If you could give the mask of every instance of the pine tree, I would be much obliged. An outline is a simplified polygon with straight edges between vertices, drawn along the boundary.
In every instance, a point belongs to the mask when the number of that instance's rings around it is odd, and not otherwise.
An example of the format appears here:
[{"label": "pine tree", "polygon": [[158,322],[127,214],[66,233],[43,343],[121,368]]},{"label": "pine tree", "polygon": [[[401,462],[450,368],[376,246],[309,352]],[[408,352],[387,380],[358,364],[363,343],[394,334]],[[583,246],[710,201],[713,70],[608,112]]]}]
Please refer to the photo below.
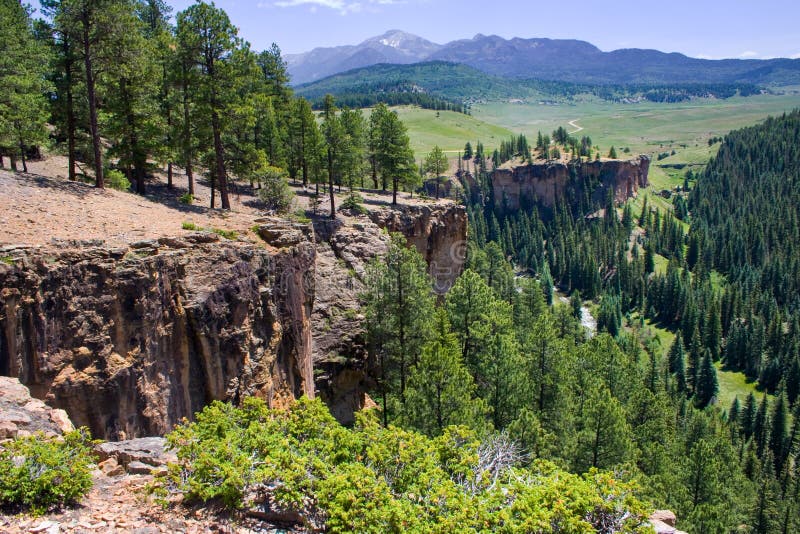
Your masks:
[{"label": "pine tree", "polygon": [[102,72],[113,69],[116,57],[108,51],[112,45],[124,36],[129,29],[124,25],[131,8],[131,3],[117,0],[62,0],[55,18],[55,25],[59,32],[76,45],[75,49],[83,64],[84,84],[88,109],[88,123],[93,151],[93,162],[95,174],[95,187],[104,188],[104,172],[102,135],[100,128],[98,95],[100,79]]},{"label": "pine tree", "polygon": [[466,365],[471,369],[475,369],[477,365],[477,356],[481,334],[480,323],[489,311],[494,299],[491,290],[481,276],[471,269],[467,269],[459,277],[446,296],[445,304],[451,325],[459,340],[462,358]]},{"label": "pine tree", "polygon": [[411,370],[409,376],[406,409],[408,423],[413,427],[431,436],[439,435],[445,427],[451,425],[462,425],[480,429],[484,423],[485,405],[481,400],[473,398],[475,387],[472,378],[462,362],[457,338],[450,330],[450,325],[445,311],[440,307],[434,314],[433,338],[424,346],[418,363]]},{"label": "pine tree", "polygon": [[753,439],[756,445],[758,457],[762,457],[768,445],[769,422],[768,403],[766,392],[763,396],[754,420],[753,431]]},{"label": "pine tree", "polygon": [[446,156],[442,150],[438,145],[434,145],[430,152],[426,157],[424,164],[424,168],[425,172],[433,177],[435,181],[436,199],[439,199],[439,188],[443,173],[448,169],[448,161]]},{"label": "pine tree", "polygon": [[774,469],[775,473],[781,473],[789,455],[789,444],[788,425],[789,411],[785,394],[781,391],[777,396],[777,400],[773,408],[769,436],[769,447],[772,452],[774,460]]},{"label": "pine tree", "polygon": [[675,374],[677,391],[683,393],[687,390],[685,364],[685,353],[681,333],[678,332],[668,354],[669,372]]},{"label": "pine tree", "polygon": [[367,290],[364,296],[367,319],[367,337],[371,353],[379,363],[379,385],[383,408],[384,424],[392,419],[398,409],[389,403],[399,399],[401,412],[406,403],[406,391],[410,367],[416,364],[430,333],[434,307],[430,278],[424,261],[415,248],[407,248],[404,237],[394,233],[386,256],[374,259],[369,265],[367,276]]},{"label": "pine tree", "polygon": [[165,143],[162,136],[166,128],[159,105],[162,72],[156,61],[155,41],[147,38],[148,27],[134,15],[132,10],[117,13],[117,22],[129,29],[108,45],[108,53],[116,59],[114,69],[103,77],[104,83],[109,85],[105,102],[108,118],[105,122],[106,137],[112,140],[109,156],[118,160],[117,165],[125,170],[128,180],[135,184],[136,193],[145,194],[145,181],[148,163]]},{"label": "pine tree", "polygon": [[708,406],[717,396],[719,389],[716,371],[711,356],[707,353],[702,361],[695,394],[696,402],[698,406],[702,408]]},{"label": "pine tree", "polygon": [[633,448],[630,427],[626,421],[624,409],[617,400],[604,385],[595,385],[589,390],[579,421],[578,449],[576,457],[573,463],[574,469],[579,472],[585,472],[592,467],[606,469],[625,462],[629,458]]},{"label": "pine tree", "polygon": [[334,185],[337,176],[341,174],[341,163],[343,150],[346,150],[346,142],[345,138],[346,134],[337,113],[333,95],[327,94],[324,100],[323,123],[322,121],[321,129],[325,142],[325,147],[327,158],[328,191],[330,206],[330,219],[336,219]]},{"label": "pine tree", "polygon": [[190,62],[191,68],[197,70],[196,80],[197,84],[196,103],[209,116],[213,150],[212,165],[210,169],[212,181],[211,207],[214,208],[214,190],[215,184],[219,189],[222,209],[230,209],[225,161],[225,150],[223,144],[223,119],[226,115],[228,102],[232,95],[230,89],[231,74],[230,61],[234,52],[240,45],[236,29],[231,23],[226,13],[212,4],[207,4],[201,0],[178,14],[177,19],[178,44],[182,55]]},{"label": "pine tree", "polygon": [[749,439],[753,434],[755,427],[755,423],[757,408],[757,403],[754,394],[750,392],[746,400],[739,419],[741,428],[745,439]]},{"label": "pine tree", "polygon": [[309,171],[314,161],[320,158],[322,139],[311,106],[305,98],[296,98],[289,126],[290,150],[292,163],[301,173],[303,187],[309,185]]}]

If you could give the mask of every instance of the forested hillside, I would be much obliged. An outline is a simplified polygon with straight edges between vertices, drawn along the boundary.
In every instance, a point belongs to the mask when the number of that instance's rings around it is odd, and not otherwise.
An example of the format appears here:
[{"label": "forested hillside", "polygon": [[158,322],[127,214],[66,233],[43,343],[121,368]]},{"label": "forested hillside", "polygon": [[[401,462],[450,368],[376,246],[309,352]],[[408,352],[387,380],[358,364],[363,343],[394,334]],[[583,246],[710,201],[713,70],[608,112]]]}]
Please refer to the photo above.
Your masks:
[{"label": "forested hillside", "polygon": [[[728,135],[719,154],[698,179],[690,195],[680,191],[673,199],[675,210],[664,211],[645,205],[635,214],[628,203],[620,211],[611,199],[599,203],[583,196],[579,178],[553,212],[534,205],[513,211],[485,199],[494,199],[488,157],[473,158],[478,181],[468,192],[475,250],[492,251],[535,275],[548,293],[552,281],[570,296],[574,311],[585,298],[595,300],[599,328],[613,335],[620,346],[642,351],[636,360],[643,385],[653,393],[663,392],[679,420],[689,413],[703,413],[721,427],[721,443],[714,446],[716,461],[723,461],[721,451],[731,446],[727,474],[718,473],[717,483],[728,485],[742,484],[736,492],[743,500],[738,503],[729,496],[731,512],[759,532],[785,532],[797,527],[779,519],[797,515],[798,423],[800,419],[798,348],[797,289],[798,112]],[[730,406],[718,406],[717,365],[746,372],[762,390],[776,394],[770,403],[766,394],[759,400],[753,395]],[[675,506],[691,519],[690,531],[728,531],[722,515],[712,519],[693,497],[691,504],[675,502]],[[646,336],[645,318],[676,334],[673,345],[660,347],[660,338]],[[674,439],[696,444],[691,426],[679,422],[672,430]],[[649,444],[638,456],[640,462],[653,456]],[[774,521],[763,522],[765,506],[771,507]],[[668,465],[686,465],[686,457],[675,456]],[[683,189],[691,187],[696,176],[689,170]],[[664,476],[640,466],[647,475]],[[555,142],[555,149],[570,150]]]},{"label": "forested hillside", "polygon": [[717,156],[711,161],[692,192],[689,204],[692,216],[692,225],[689,237],[689,268],[715,269],[725,274],[729,283],[722,301],[723,312],[722,333],[726,340],[722,356],[727,365],[743,371],[770,391],[785,390],[790,403],[797,401],[800,384],[800,363],[797,358],[800,347],[800,111],[769,120],[760,125],[733,132],[726,137]]}]

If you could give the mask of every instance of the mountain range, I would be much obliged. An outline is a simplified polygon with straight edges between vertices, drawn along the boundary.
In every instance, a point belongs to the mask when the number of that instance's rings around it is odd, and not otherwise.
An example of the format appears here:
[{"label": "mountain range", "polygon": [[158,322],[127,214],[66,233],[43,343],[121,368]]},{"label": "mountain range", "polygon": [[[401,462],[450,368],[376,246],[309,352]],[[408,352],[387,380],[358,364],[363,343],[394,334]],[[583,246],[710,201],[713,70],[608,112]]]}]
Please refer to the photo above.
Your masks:
[{"label": "mountain range", "polygon": [[593,84],[727,83],[750,83],[762,85],[786,85],[800,83],[800,59],[734,59],[712,60],[692,58],[682,54],[643,49],[623,49],[605,52],[586,41],[538,38],[525,39],[519,38],[506,39],[495,35],[477,35],[471,39],[457,40],[441,45],[399,30],[391,30],[382,35],[368,39],[360,44],[316,49],[300,54],[290,54],[285,57],[293,84],[297,85],[312,82],[339,73],[378,64],[409,64],[432,61],[442,61],[468,65],[491,75],[510,78],[553,80]]}]

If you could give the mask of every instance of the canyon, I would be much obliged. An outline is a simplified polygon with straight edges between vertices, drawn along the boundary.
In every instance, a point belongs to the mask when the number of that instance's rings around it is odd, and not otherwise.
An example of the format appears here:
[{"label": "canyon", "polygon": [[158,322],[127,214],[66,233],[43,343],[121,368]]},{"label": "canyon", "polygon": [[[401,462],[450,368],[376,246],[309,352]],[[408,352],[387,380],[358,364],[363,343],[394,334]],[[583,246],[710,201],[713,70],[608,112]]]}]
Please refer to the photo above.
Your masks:
[{"label": "canyon", "polygon": [[[301,222],[277,217],[252,217],[252,226],[233,240],[209,231],[177,230],[128,242],[123,239],[56,240],[35,244],[27,238],[17,245],[7,236],[0,250],[0,375],[16,377],[50,407],[65,410],[76,426],[89,426],[93,436],[111,441],[162,435],[215,399],[236,402],[255,395],[278,407],[302,395],[320,395],[342,422],[351,422],[354,412],[368,403],[369,373],[358,301],[367,262],[386,251],[390,231],[402,234],[427,260],[438,291],[446,291],[461,271],[467,228],[465,208],[448,201],[397,206],[372,205],[366,215],[343,214],[335,220],[324,218]],[[136,196],[107,191],[120,203]]]}]

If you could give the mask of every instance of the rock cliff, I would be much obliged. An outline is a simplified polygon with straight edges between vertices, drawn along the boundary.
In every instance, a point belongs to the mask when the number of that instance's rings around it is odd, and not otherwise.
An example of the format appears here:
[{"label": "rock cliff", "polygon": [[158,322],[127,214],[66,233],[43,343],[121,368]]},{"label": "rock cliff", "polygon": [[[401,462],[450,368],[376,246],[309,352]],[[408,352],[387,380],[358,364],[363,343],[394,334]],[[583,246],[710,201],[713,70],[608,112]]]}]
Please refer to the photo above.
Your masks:
[{"label": "rock cliff", "polygon": [[606,190],[611,189],[617,202],[621,202],[636,195],[639,187],[648,186],[649,157],[643,155],[627,161],[615,160],[584,162],[579,164],[558,162],[533,163],[522,165],[507,164],[500,167],[492,173],[492,181],[495,205],[514,210],[526,205],[538,204],[551,208],[571,190],[578,192],[586,188],[590,196],[601,201]]},{"label": "rock cliff", "polygon": [[88,426],[95,437],[114,440],[165,434],[183,417],[190,417],[213,399],[237,401],[253,394],[277,405],[303,394],[314,396],[317,388],[340,420],[347,421],[367,402],[368,369],[358,297],[364,288],[362,278],[368,261],[386,251],[389,230],[403,233],[428,262],[439,292],[447,290],[462,269],[467,224],[465,209],[450,202],[398,207],[373,207],[367,216],[317,220],[314,226],[275,218],[256,219],[259,242],[228,240],[207,232],[114,245],[98,241],[64,241],[44,246],[0,245],[0,375],[16,377],[31,390],[33,396],[67,412],[77,426]]},{"label": "rock cliff", "polygon": [[75,424],[88,426],[96,438],[117,439],[164,434],[183,417],[189,417],[215,398],[237,401],[245,395],[258,395],[274,403],[303,394],[314,395],[309,322],[312,308],[315,252],[310,226],[304,233],[296,228],[293,240],[271,245],[227,241],[209,232],[135,243],[125,247],[109,247],[100,242],[69,242],[47,247],[5,247],[0,250],[0,351],[0,375],[16,376],[38,397],[54,407],[65,409]]}]

